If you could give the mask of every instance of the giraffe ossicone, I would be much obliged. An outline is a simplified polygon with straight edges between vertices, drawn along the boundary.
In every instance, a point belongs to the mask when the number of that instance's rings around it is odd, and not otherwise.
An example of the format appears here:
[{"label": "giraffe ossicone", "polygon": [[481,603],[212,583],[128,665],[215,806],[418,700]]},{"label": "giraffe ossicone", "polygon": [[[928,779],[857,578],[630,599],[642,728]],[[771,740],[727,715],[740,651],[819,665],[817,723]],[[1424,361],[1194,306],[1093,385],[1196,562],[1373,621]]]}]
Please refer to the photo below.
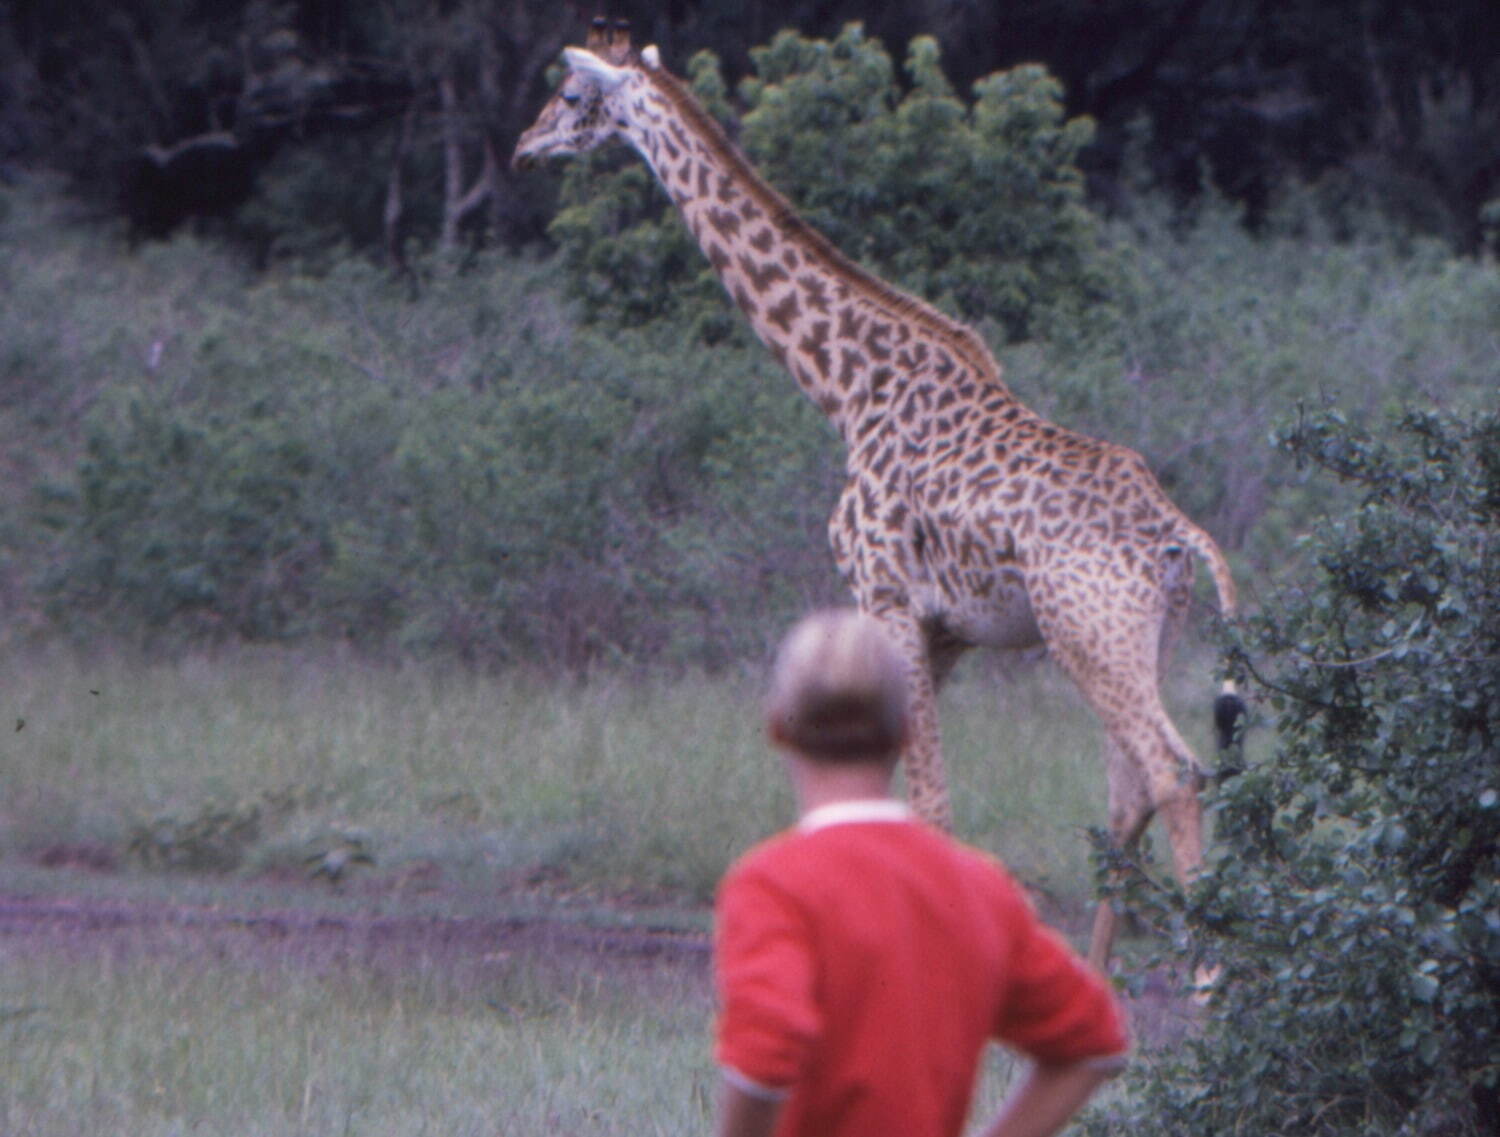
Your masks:
[{"label": "giraffe ossicone", "polygon": [[[860,268],[805,222],[759,175],[682,83],[663,67],[654,46],[635,54],[624,28],[596,21],[585,48],[567,48],[568,74],[515,149],[516,165],[624,141],[648,162],[731,296],[760,338],[838,430],[847,451],[847,480],[828,527],[834,557],[860,608],[880,620],[905,660],[912,694],[911,738],[902,760],[913,808],[937,825],[952,826],[936,706],[937,687],[971,646],[1017,649],[1044,644],[1085,697],[1104,727],[1111,835],[1125,849],[1134,847],[1153,814],[1163,815],[1178,879],[1188,882],[1202,863],[1201,765],[1166,713],[1159,695],[1160,675],[1190,606],[1194,555],[1208,566],[1224,618],[1234,615],[1236,589],[1217,544],[1172,503],[1136,451],[1067,430],[1038,416],[1008,391],[991,351],[972,329]],[[1115,913],[1106,900],[1097,910],[1089,958],[1104,967],[1115,935]]]}]

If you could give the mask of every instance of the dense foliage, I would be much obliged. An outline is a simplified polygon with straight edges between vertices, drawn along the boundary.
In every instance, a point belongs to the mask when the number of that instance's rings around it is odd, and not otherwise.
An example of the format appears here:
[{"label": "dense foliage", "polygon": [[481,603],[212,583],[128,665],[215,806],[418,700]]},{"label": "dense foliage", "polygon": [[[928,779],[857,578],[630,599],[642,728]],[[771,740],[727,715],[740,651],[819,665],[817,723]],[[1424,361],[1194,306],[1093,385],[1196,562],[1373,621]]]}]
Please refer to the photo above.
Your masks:
[{"label": "dense foliage", "polygon": [[1500,419],[1492,410],[1463,422],[1433,413],[1406,413],[1375,439],[1333,414],[1308,415],[1284,433],[1288,453],[1353,485],[1359,497],[1351,512],[1329,517],[1311,540],[1317,577],[1274,598],[1249,623],[1240,659],[1274,718],[1275,751],[1223,785],[1215,803],[1219,846],[1211,870],[1176,919],[1180,931],[1223,968],[1202,1035],[1146,1066],[1136,1122],[1165,1133],[1297,1133],[1310,1137],[1493,1133],[1500,1120],[1500,610]]},{"label": "dense foliage", "polygon": [[[997,322],[1010,339],[1026,339],[1045,327],[1076,322],[1108,293],[1111,281],[1098,244],[1098,222],[1084,202],[1079,156],[1093,135],[1089,121],[1065,118],[1060,85],[1037,66],[987,76],[976,85],[972,105],[957,97],[942,69],[936,40],[922,36],[911,43],[905,67],[909,84],[903,93],[888,51],[852,23],[833,41],[809,39],[787,30],[751,54],[756,73],[738,88],[745,114],[732,128],[754,166],[816,228],[878,275],[971,320]],[[690,309],[710,339],[723,334],[728,308],[697,248],[637,157],[610,156],[574,164],[565,177],[562,209],[552,227],[587,312],[630,326],[651,318],[676,319]],[[721,120],[730,118],[718,59],[701,52],[690,64],[697,93]]]},{"label": "dense foliage", "polygon": [[437,273],[417,301],[377,269],[351,262],[323,280],[295,276],[251,286],[210,249],[184,240],[133,259],[43,227],[38,241],[0,224],[16,272],[0,268],[17,301],[3,315],[11,398],[0,406],[0,439],[9,476],[0,499],[0,588],[8,635],[51,627],[158,643],[343,639],[384,654],[410,649],[488,661],[570,666],[623,657],[712,663],[762,650],[766,635],[754,614],[836,596],[820,518],[835,490],[836,450],[814,410],[788,395],[764,353],[733,352],[707,370],[698,351],[666,336],[586,334],[575,330],[548,270],[491,261],[464,275]]},{"label": "dense foliage", "polygon": [[[339,239],[401,258],[403,245],[533,240],[553,213],[537,180],[510,176],[501,161],[544,92],[543,71],[591,12],[544,0],[124,0],[14,0],[0,8],[0,172],[12,163],[65,169],[94,201],[147,232],[162,233],[187,220],[218,219],[266,256],[305,255]],[[1099,126],[1099,145],[1086,156],[1095,191],[1113,201],[1132,123],[1144,117],[1158,129],[1149,163],[1158,181],[1190,197],[1206,164],[1232,198],[1258,218],[1290,181],[1314,181],[1328,203],[1374,202],[1406,224],[1474,248],[1480,236],[1478,210],[1499,196],[1500,8],[1487,0],[1418,5],[1398,0],[1287,0],[1251,7],[1233,0],[1039,0],[1001,5],[979,0],[923,0],[875,6],[860,0],[674,0],[674,4],[613,0],[607,13],[631,18],[639,42],[656,42],[676,70],[699,49],[716,53],[734,82],[752,70],[752,51],[789,26],[811,37],[832,37],[853,19],[890,45],[935,36],[960,91],[982,76],[1038,62],[1064,83],[1069,116],[1089,115]]]},{"label": "dense foliage", "polygon": [[[805,603],[840,599],[824,535],[842,461],[837,440],[759,344],[698,344],[679,321],[636,330],[579,329],[556,268],[485,255],[461,270],[441,259],[420,263],[417,292],[357,258],[342,258],[320,278],[284,272],[253,278],[213,246],[186,238],[132,252],[105,232],[70,222],[41,185],[0,192],[0,331],[5,381],[0,426],[0,603],[7,637],[58,630],[180,642],[338,638],[377,652],[429,651],[491,661],[721,661],[754,653]],[[1493,406],[1500,277],[1491,265],[1380,235],[1335,243],[1290,207],[1277,235],[1253,239],[1228,207],[1177,219],[1145,199],[1106,235],[1120,290],[1085,321],[1002,352],[1012,389],[1052,419],[1141,449],[1177,500],[1227,545],[1248,596],[1271,574],[1297,571],[1297,536],[1335,506],[1335,493],[1283,462],[1262,440],[1306,392],[1319,391],[1360,423],[1404,405]]]}]

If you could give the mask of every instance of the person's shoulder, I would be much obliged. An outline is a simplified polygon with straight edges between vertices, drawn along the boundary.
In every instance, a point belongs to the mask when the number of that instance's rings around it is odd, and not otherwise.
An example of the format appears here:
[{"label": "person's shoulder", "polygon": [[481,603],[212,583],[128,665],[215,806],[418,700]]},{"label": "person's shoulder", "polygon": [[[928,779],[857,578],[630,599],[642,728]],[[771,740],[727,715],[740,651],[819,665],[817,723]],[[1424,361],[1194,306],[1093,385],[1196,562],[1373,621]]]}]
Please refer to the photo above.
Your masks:
[{"label": "person's shoulder", "polygon": [[925,835],[920,839],[927,845],[933,856],[946,857],[963,873],[978,885],[1005,899],[1023,904],[1028,903],[1024,890],[1006,865],[992,853],[961,841],[941,831],[925,826],[920,826]]},{"label": "person's shoulder", "polygon": [[742,852],[731,864],[724,874],[723,884],[776,871],[778,865],[794,856],[795,847],[804,836],[794,828],[781,831],[763,839]]}]

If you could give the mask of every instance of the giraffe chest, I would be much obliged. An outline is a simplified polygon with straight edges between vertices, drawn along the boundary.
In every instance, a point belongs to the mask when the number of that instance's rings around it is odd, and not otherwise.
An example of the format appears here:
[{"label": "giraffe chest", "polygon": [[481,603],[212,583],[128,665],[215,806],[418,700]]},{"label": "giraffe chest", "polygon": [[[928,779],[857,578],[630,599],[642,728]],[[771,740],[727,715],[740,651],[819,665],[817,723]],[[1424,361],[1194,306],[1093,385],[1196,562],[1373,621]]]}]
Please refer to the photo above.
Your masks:
[{"label": "giraffe chest", "polygon": [[1003,518],[961,499],[950,499],[934,510],[919,502],[915,505],[910,547],[912,599],[918,611],[942,624],[955,637],[973,645],[1000,648],[1025,648],[1038,643],[1040,636],[1031,604],[1025,571],[1013,536]]},{"label": "giraffe chest", "polygon": [[1008,649],[1028,648],[1041,641],[1030,599],[1025,570],[1003,516],[988,509],[970,509],[962,499],[946,499],[933,509],[911,493],[891,492],[873,478],[854,476],[829,527],[836,559],[862,603],[877,610],[889,603],[910,608],[922,621],[941,627],[954,638],[969,645]]}]

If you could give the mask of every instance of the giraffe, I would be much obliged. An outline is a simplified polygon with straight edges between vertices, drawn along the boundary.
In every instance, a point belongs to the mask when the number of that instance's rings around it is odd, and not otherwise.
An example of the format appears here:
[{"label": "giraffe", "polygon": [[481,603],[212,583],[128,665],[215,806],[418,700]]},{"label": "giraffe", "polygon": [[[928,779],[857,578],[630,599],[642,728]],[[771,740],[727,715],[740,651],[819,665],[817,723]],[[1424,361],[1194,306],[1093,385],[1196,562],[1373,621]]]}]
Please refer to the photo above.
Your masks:
[{"label": "giraffe", "polygon": [[[1195,555],[1207,563],[1225,619],[1235,612],[1235,585],[1216,543],[1171,503],[1138,453],[1052,424],[1022,404],[1002,381],[999,364],[975,331],[861,269],[808,224],[758,174],[681,82],[664,68],[654,45],[635,52],[626,26],[596,20],[584,48],[565,48],[568,74],[515,148],[516,167],[622,140],[648,163],[758,337],[830,421],[846,449],[847,478],[828,527],[834,559],[860,608],[880,621],[905,661],[912,702],[910,737],[901,757],[908,797],[919,816],[948,829],[952,822],[937,716],[937,691],[963,653],[974,646],[1018,650],[1044,643],[1104,726],[1109,830],[1118,847],[1132,850],[1154,814],[1163,817],[1178,880],[1189,882],[1202,863],[1202,825],[1198,795],[1205,771],[1170,719],[1158,695],[1161,672],[1188,613]],[[1101,969],[1107,965],[1117,922],[1107,899],[1097,908],[1088,956]],[[1215,710],[1221,725],[1237,712],[1238,700],[1228,683]]]}]

